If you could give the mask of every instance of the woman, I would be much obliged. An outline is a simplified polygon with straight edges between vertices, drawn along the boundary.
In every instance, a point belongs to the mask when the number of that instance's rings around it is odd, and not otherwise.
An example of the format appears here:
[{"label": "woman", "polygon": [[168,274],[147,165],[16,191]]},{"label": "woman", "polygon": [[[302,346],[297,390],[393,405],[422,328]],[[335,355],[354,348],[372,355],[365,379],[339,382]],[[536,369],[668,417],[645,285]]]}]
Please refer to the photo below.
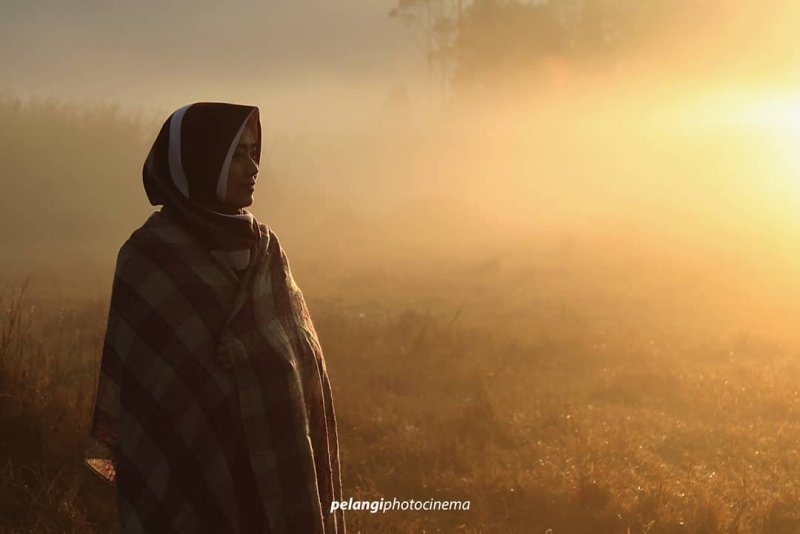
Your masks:
[{"label": "woman", "polygon": [[162,126],[143,167],[144,187],[151,205],[163,205],[119,249],[93,421],[85,463],[95,472],[115,485],[122,533],[304,533],[344,534],[345,526],[342,512],[329,513],[332,500],[341,500],[337,427],[324,357],[302,294],[293,279],[286,256],[275,234],[244,208],[252,204],[261,150],[261,129],[257,107],[205,102],[188,105],[174,112]]}]

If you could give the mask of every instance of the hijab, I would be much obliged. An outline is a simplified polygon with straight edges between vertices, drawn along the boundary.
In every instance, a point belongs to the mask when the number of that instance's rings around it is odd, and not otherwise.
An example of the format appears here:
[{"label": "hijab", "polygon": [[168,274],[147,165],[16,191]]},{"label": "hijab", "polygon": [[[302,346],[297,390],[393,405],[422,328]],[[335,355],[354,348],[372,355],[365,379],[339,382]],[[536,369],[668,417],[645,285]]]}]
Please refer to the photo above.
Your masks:
[{"label": "hijab", "polygon": [[163,205],[163,211],[176,218],[212,255],[239,273],[249,265],[252,250],[256,245],[260,234],[258,224],[253,215],[244,208],[234,215],[224,213],[228,174],[232,158],[243,131],[250,123],[256,127],[256,163],[260,163],[261,147],[261,127],[258,108],[253,106],[214,102],[198,102],[184,106],[172,113],[162,126],[149,152],[143,167],[143,184],[151,205]]}]

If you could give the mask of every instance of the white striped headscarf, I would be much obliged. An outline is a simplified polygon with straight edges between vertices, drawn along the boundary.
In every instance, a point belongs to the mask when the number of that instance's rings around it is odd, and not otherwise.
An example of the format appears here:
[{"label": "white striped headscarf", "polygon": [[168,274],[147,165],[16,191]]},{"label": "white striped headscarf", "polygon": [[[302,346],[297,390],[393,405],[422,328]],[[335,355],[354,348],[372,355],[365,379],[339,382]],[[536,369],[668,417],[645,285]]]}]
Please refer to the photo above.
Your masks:
[{"label": "white striped headscarf", "polygon": [[245,128],[254,114],[257,137],[255,162],[260,162],[261,146],[261,126],[257,107],[226,103],[198,102],[181,107],[166,120],[153,144],[143,167],[143,182],[151,205],[162,205],[173,214],[201,241],[212,255],[236,271],[247,268],[257,237],[257,222],[251,213],[244,209],[238,214],[226,214],[225,195],[229,170],[234,151]]}]

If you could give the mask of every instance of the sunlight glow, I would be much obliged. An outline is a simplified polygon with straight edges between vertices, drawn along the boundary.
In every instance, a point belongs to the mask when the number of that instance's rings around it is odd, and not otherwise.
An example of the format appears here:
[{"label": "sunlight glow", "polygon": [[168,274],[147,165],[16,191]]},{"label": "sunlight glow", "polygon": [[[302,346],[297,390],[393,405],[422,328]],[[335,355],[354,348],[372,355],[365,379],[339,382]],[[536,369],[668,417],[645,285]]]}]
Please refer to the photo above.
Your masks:
[{"label": "sunlight glow", "polygon": [[741,110],[740,119],[744,125],[759,127],[795,134],[800,133],[800,94],[790,94],[762,98],[748,104]]}]

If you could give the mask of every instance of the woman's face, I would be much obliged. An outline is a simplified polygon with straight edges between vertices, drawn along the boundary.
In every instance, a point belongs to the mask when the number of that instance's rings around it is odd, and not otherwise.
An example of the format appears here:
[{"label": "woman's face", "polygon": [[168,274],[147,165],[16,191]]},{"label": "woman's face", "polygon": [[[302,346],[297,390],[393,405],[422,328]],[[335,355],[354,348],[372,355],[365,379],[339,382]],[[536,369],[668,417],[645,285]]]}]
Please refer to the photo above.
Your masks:
[{"label": "woman's face", "polygon": [[257,135],[254,129],[249,124],[243,132],[233,155],[230,165],[227,184],[226,199],[226,206],[236,210],[252,205],[255,185],[259,168],[254,159],[258,153],[257,140]]}]

